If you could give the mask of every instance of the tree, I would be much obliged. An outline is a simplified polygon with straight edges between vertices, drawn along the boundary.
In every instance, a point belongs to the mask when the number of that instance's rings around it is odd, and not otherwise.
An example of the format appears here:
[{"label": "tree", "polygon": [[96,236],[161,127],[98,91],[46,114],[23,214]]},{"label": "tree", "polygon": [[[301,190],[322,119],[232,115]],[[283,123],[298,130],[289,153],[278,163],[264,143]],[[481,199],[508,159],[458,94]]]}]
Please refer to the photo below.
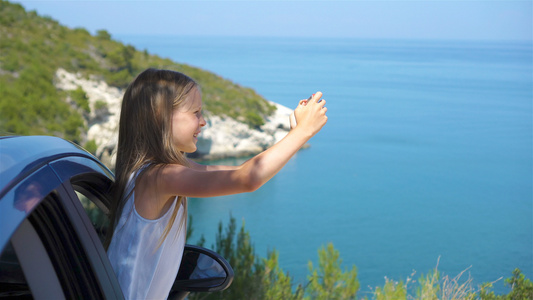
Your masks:
[{"label": "tree", "polygon": [[100,39],[105,40],[111,40],[111,36],[109,32],[105,30],[101,29],[103,30],[99,30],[96,32],[96,36]]},{"label": "tree", "polygon": [[279,255],[278,251],[273,250],[268,255],[268,259],[263,259],[264,267],[264,275],[262,284],[265,290],[264,297],[266,299],[287,299],[298,300],[303,299],[303,293],[304,291],[301,285],[298,285],[294,292],[293,289],[292,278],[283,272],[279,265],[278,259]]},{"label": "tree", "polygon": [[356,267],[353,265],[351,270],[342,271],[341,266],[342,260],[338,251],[334,248],[332,243],[328,243],[327,247],[323,247],[318,250],[319,260],[316,270],[311,262],[309,262],[309,270],[311,274],[308,278],[310,282],[306,290],[307,299],[331,300],[340,299],[355,299],[359,286]]},{"label": "tree", "polygon": [[263,293],[262,280],[264,272],[264,265],[255,254],[249,233],[244,228],[244,223],[237,235],[236,219],[230,216],[230,221],[225,230],[223,228],[222,222],[219,223],[214,251],[218,253],[228,261],[234,270],[234,279],[231,286],[227,290],[210,294],[201,293],[191,294],[189,299],[263,299]]},{"label": "tree", "polygon": [[398,300],[403,299],[407,299],[407,294],[406,287],[402,281],[398,282],[394,282],[393,280],[386,279],[386,282],[383,288],[377,287],[374,293],[375,300],[382,300],[393,299]]}]

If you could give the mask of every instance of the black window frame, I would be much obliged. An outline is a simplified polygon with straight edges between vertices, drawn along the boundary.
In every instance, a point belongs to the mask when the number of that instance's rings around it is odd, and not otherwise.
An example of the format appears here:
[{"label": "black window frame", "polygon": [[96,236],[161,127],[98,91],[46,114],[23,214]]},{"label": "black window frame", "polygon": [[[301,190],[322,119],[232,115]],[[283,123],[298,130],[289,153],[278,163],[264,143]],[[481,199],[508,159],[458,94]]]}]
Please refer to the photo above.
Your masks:
[{"label": "black window frame", "polygon": [[110,263],[99,235],[82,205],[76,191],[82,192],[85,195],[99,208],[108,214],[108,207],[111,200],[109,192],[114,179],[113,175],[109,170],[93,159],[88,157],[77,156],[75,157],[66,157],[55,161],[50,164],[62,182],[65,193],[64,199],[69,201],[63,206],[69,210],[68,214],[71,218],[72,226],[77,231],[79,235],[85,237],[80,242],[82,243],[89,261],[93,267],[93,271],[98,278],[99,287],[104,294],[116,299],[123,299],[123,294],[113,269]]},{"label": "black window frame", "polygon": [[63,187],[59,187],[58,189],[47,195],[43,201],[28,218],[38,234],[50,257],[59,280],[63,288],[66,299],[104,299],[104,294],[100,287],[99,281],[88,258],[81,236],[77,232],[65,205],[64,198],[69,198],[68,194]]}]

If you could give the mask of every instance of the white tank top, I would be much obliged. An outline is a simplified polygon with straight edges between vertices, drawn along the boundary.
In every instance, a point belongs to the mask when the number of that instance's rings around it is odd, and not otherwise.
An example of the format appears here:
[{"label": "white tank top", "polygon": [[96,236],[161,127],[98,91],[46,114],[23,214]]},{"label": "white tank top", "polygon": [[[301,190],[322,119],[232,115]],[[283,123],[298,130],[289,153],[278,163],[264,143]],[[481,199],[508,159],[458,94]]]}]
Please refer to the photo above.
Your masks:
[{"label": "white tank top", "polygon": [[[159,247],[159,242],[162,235],[176,205],[178,198],[176,197],[173,203],[166,213],[158,219],[154,220],[145,219],[137,213],[134,203],[134,192],[131,193],[125,204],[118,223],[115,229],[107,254],[121,286],[125,299],[166,299],[177,275],[183,254],[186,235],[186,227],[182,221],[187,216],[184,204],[180,205],[176,218],[168,235]],[[129,181],[127,191],[132,191],[136,179],[132,176]]]}]

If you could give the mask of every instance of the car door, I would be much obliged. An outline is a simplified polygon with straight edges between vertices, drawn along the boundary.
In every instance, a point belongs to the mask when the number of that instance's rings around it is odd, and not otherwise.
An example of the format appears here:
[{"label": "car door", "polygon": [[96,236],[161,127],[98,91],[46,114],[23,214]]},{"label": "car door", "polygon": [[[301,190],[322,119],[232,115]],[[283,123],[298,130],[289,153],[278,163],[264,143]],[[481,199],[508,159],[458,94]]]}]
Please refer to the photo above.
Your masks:
[{"label": "car door", "polygon": [[[22,223],[14,222],[16,228],[0,255],[0,296],[34,299],[119,299],[124,298],[99,237],[80,200],[80,195],[92,193],[85,200],[92,204],[102,206],[107,196],[106,192],[113,178],[109,171],[89,157],[75,156],[56,159],[30,173],[7,193],[1,201],[2,216],[12,216],[13,221],[22,214],[27,213]],[[34,198],[39,198],[36,205],[28,205]]]},{"label": "car door", "polygon": [[109,206],[111,198],[110,193],[110,187],[113,181],[113,176],[111,172],[96,161],[86,157],[69,157],[54,161],[50,164],[62,182],[66,193],[71,201],[71,210],[70,215],[76,216],[74,227],[79,230],[79,235],[84,237],[80,242],[85,250],[86,258],[91,265],[91,269],[103,294],[108,298],[123,298],[121,290],[102,243],[108,226],[108,218]]}]

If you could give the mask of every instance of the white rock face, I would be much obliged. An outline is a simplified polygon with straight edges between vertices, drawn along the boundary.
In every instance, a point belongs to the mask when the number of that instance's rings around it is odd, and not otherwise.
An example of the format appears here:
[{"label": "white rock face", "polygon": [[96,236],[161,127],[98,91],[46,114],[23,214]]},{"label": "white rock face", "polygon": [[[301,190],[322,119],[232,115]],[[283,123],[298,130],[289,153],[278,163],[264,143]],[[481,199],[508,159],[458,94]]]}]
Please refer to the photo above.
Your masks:
[{"label": "white rock face", "polygon": [[203,128],[197,144],[198,148],[197,154],[206,159],[216,159],[230,157],[238,157],[256,154],[270,147],[280,140],[285,137],[289,130],[289,115],[293,111],[284,106],[270,102],[278,108],[275,113],[266,119],[266,123],[258,130],[253,130],[249,126],[228,117],[212,116],[206,117],[207,125]]},{"label": "white rock face", "polygon": [[[103,81],[92,78],[88,79],[84,78],[81,74],[76,74],[70,73],[63,69],[56,70],[56,87],[63,90],[74,90],[81,87],[87,95],[91,112],[88,122],[87,140],[94,140],[98,146],[96,154],[98,158],[102,160],[107,166],[114,166],[114,151],[118,142],[118,125],[123,91],[115,87],[110,87]],[[108,109],[97,109],[98,105],[102,105],[103,102]]]},{"label": "white rock face", "polygon": [[[228,117],[218,116],[212,116],[207,112],[205,117],[207,124],[203,129],[198,141],[198,150],[193,156],[203,159],[214,159],[230,157],[236,157],[257,154],[273,145],[287,134],[289,130],[289,116],[293,110],[279,104],[273,103],[277,108],[276,112],[266,119],[266,123],[259,129],[252,129],[247,125]],[[103,81],[92,78],[88,79],[79,74],[73,74],[59,68],[56,73],[56,88],[63,90],[74,90],[81,87],[87,95],[91,112],[87,121],[89,129],[87,135],[87,140],[94,140],[98,147],[95,155],[110,167],[114,167],[116,145],[118,141],[118,126],[123,90],[109,86]],[[103,108],[103,102],[107,108]]]}]

